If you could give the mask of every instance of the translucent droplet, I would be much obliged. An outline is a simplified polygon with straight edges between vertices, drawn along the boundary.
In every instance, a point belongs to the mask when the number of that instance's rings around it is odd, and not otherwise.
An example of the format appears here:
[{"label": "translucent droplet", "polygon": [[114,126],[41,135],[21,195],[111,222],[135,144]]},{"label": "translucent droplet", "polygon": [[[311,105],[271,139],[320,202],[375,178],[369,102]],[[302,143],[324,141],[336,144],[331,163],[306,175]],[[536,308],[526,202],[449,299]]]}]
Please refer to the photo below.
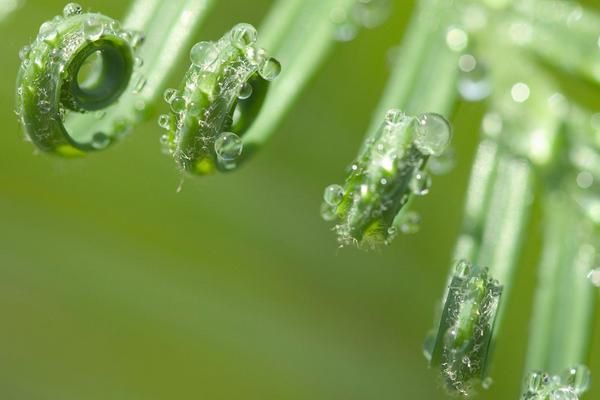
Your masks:
[{"label": "translucent droplet", "polygon": [[231,161],[237,159],[241,155],[243,148],[243,143],[240,137],[234,133],[230,132],[222,132],[216,140],[214,146],[215,151],[219,158],[226,161]]},{"label": "translucent droplet", "polygon": [[105,133],[101,132],[98,132],[93,135],[91,144],[93,148],[98,149],[103,149],[107,147],[110,143],[110,137],[105,134]]},{"label": "translucent droplet", "polygon": [[417,122],[415,144],[419,150],[426,155],[438,156],[442,154],[450,142],[451,136],[451,127],[449,123],[445,118],[438,114],[432,113],[428,113],[422,115],[417,118]]},{"label": "translucent droplet", "polygon": [[422,171],[417,171],[413,176],[411,180],[409,185],[411,190],[415,195],[419,196],[423,196],[428,194],[431,187],[431,178],[426,172]]},{"label": "translucent droplet", "polygon": [[386,112],[385,119],[385,123],[389,125],[396,125],[400,123],[406,116],[405,113],[398,109],[391,109]]},{"label": "translucent droplet", "polygon": [[596,268],[594,269],[588,273],[587,277],[594,286],[599,287],[600,287],[600,268]]},{"label": "translucent droplet", "polygon": [[29,45],[25,45],[27,46],[22,47],[19,52],[19,57],[21,61],[23,61],[29,56],[31,49]]},{"label": "translucent droplet", "polygon": [[344,194],[344,190],[342,186],[336,184],[332,184],[325,188],[323,199],[326,203],[332,206],[337,206],[342,202]]},{"label": "translucent droplet", "polygon": [[135,57],[134,60],[134,64],[136,68],[139,68],[143,66],[144,62],[142,58],[140,57]]},{"label": "translucent droplet", "polygon": [[159,116],[158,121],[158,125],[162,128],[168,130],[172,129],[171,128],[171,116],[167,114],[163,114]]},{"label": "translucent droplet", "polygon": [[147,79],[142,75],[140,74],[134,78],[134,83],[132,92],[135,94],[140,93],[146,85],[147,83]]},{"label": "translucent droplet", "polygon": [[263,63],[260,69],[259,73],[264,79],[268,81],[272,81],[276,79],[279,75],[281,71],[281,65],[277,59],[270,57]]},{"label": "translucent droplet", "polygon": [[468,34],[464,30],[457,27],[452,27],[447,30],[446,36],[446,42],[449,48],[453,51],[460,52],[466,49],[468,44]]},{"label": "translucent droplet", "polygon": [[83,29],[84,35],[87,40],[94,41],[98,40],[102,35],[104,31],[104,25],[94,17],[90,17],[85,21]]},{"label": "translucent droplet", "polygon": [[514,84],[511,89],[511,96],[514,101],[518,103],[522,103],[528,100],[530,96],[530,90],[528,85],[522,82],[517,82],[519,83]]},{"label": "translucent droplet", "polygon": [[171,110],[175,113],[183,113],[185,110],[186,106],[186,102],[184,98],[179,96],[178,96],[174,98],[170,104],[171,106]]},{"label": "translucent droplet", "polygon": [[400,229],[402,233],[407,234],[413,234],[418,232],[420,228],[420,216],[417,212],[413,211],[408,211],[404,216],[401,221],[400,225]]},{"label": "translucent droplet", "polygon": [[171,104],[176,97],[177,99],[178,93],[179,92],[175,89],[171,88],[167,88],[164,93],[163,96],[164,100],[169,104]]},{"label": "translucent droplet", "polygon": [[131,33],[131,38],[129,41],[131,46],[135,49],[136,49],[142,45],[145,41],[145,34],[141,32],[135,32],[135,31]]},{"label": "translucent droplet", "polygon": [[490,377],[486,377],[482,382],[481,384],[483,389],[488,390],[490,389],[493,384],[493,379]]},{"label": "translucent droplet", "polygon": [[241,49],[253,44],[257,41],[258,35],[256,29],[252,25],[245,23],[241,23],[232,28],[230,35],[231,35],[231,41],[234,46]]},{"label": "translucent droplet", "polygon": [[337,217],[335,210],[335,207],[334,207],[330,205],[325,202],[324,201],[321,205],[320,214],[323,220],[327,221],[328,222],[334,221]]},{"label": "translucent droplet", "polygon": [[202,111],[199,103],[195,102],[190,102],[188,105],[188,111],[190,115],[195,116],[199,116],[201,112]]},{"label": "translucent droplet", "polygon": [[484,99],[489,96],[492,90],[492,86],[487,69],[483,64],[478,62],[475,58],[470,59],[468,57],[464,59],[461,57],[463,63],[458,65],[461,70],[457,84],[458,90],[462,98],[468,101],[479,101]]},{"label": "translucent droplet", "polygon": [[253,88],[251,84],[246,82],[240,89],[239,93],[238,94],[238,99],[243,100],[250,98],[253,92]]},{"label": "translucent droplet", "polygon": [[577,174],[576,181],[577,185],[582,189],[588,189],[592,186],[594,182],[594,178],[592,174],[588,171],[583,171]]},{"label": "translucent droplet", "polygon": [[532,372],[529,376],[527,382],[527,386],[528,390],[534,393],[535,393],[539,392],[543,385],[544,384],[543,379],[543,374],[538,372]]},{"label": "translucent droplet", "polygon": [[563,374],[561,378],[561,382],[569,387],[574,390],[576,394],[581,394],[588,390],[590,386],[591,380],[591,375],[590,371],[586,366],[582,365],[577,365],[577,366],[567,369]]},{"label": "translucent droplet", "polygon": [[357,0],[353,9],[353,17],[359,24],[367,28],[374,28],[382,24],[389,16],[391,9],[391,5],[389,0]]},{"label": "translucent droplet", "polygon": [[472,270],[471,264],[464,260],[460,260],[457,264],[455,268],[455,276],[465,279],[471,274],[471,270]]},{"label": "translucent droplet", "polygon": [[83,9],[82,10],[82,6],[76,3],[67,3],[63,9],[63,16],[65,17],[69,17],[81,14]]},{"label": "translucent droplet", "polygon": [[334,38],[339,41],[345,42],[353,40],[357,36],[358,28],[354,22],[350,20],[345,9],[341,7],[335,7],[331,10],[330,17],[331,21],[335,26],[334,34]]},{"label": "translucent droplet", "polygon": [[215,63],[218,58],[219,54],[218,49],[214,43],[210,42],[203,41],[195,44],[192,48],[190,52],[190,59],[192,63],[196,66],[200,68],[205,68]]},{"label": "translucent droplet", "polygon": [[94,115],[96,119],[100,120],[104,118],[106,115],[107,114],[105,110],[97,110]]},{"label": "translucent droplet", "polygon": [[573,389],[569,388],[562,387],[553,391],[550,396],[550,400],[578,400],[578,396]]}]

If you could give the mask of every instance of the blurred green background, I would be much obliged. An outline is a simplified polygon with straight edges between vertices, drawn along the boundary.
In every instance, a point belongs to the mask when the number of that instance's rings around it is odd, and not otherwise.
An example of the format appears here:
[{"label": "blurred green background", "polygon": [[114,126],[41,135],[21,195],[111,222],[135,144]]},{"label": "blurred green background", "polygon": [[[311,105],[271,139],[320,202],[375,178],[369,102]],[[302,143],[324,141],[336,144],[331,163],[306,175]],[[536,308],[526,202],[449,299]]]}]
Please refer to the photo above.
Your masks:
[{"label": "blurred green background", "polygon": [[[461,104],[455,119],[456,167],[450,174],[435,178],[431,194],[416,203],[424,218],[420,234],[401,237],[389,247],[369,254],[355,249],[338,249],[329,225],[320,220],[319,209],[323,187],[343,179],[343,170],[354,156],[389,73],[388,53],[400,40],[415,2],[397,0],[390,20],[379,29],[364,31],[352,42],[339,45],[284,122],[274,140],[247,165],[234,174],[186,180],[181,193],[175,192],[181,180],[172,160],[159,152],[159,130],[154,120],[137,128],[126,140],[109,151],[74,162],[34,154],[31,144],[25,143],[13,113],[13,95],[19,48],[33,39],[41,22],[61,11],[65,1],[30,0],[0,23],[0,119],[2,123],[0,167],[0,400],[133,400],[194,399],[329,400],[444,399],[443,391],[422,356],[422,340],[432,324],[434,306],[441,295],[454,241],[460,225],[463,199],[483,105]],[[479,397],[486,399],[517,399],[539,246],[539,214],[536,210],[522,266],[496,351],[493,388]],[[237,22],[244,21],[259,25],[272,1],[221,0],[200,35],[205,39],[215,39]],[[121,0],[87,0],[84,7],[118,17],[128,8]],[[600,377],[600,345],[597,339],[591,368]],[[600,398],[600,384],[595,385],[588,398]]]}]

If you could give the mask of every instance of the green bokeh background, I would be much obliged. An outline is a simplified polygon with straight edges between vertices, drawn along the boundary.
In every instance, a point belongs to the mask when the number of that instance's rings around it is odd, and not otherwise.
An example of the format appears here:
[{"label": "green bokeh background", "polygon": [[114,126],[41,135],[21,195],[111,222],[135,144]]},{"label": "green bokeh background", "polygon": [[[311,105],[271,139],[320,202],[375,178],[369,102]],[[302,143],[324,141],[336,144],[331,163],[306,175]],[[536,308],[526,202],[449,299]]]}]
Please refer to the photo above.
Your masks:
[{"label": "green bokeh background", "polygon": [[[159,127],[152,121],[136,128],[133,134],[113,149],[75,162],[34,154],[32,146],[24,141],[14,115],[13,95],[19,48],[33,39],[41,22],[61,11],[64,1],[31,0],[0,24],[0,119],[2,123],[0,167],[0,400],[164,400],[168,399],[327,400],[444,399],[443,391],[422,356],[422,340],[432,324],[434,306],[441,294],[454,241],[460,225],[464,195],[483,107],[476,104],[461,104],[455,122],[456,168],[448,175],[435,178],[431,194],[416,203],[424,218],[420,234],[402,237],[383,251],[367,253],[353,249],[338,249],[329,225],[319,219],[322,188],[343,178],[343,170],[354,155],[389,74],[388,53],[400,40],[415,2],[397,0],[390,20],[380,28],[363,32],[351,43],[340,44],[308,87],[269,145],[239,172],[202,179],[186,179],[181,193],[176,192],[181,177],[171,160],[159,152]],[[484,399],[514,399],[518,397],[539,244],[539,214],[536,210],[521,269],[496,351],[493,389],[480,395]],[[244,21],[259,25],[272,1],[220,0],[201,33],[203,39],[215,39],[237,22]],[[88,0],[84,7],[115,16],[123,15],[128,5],[116,0]],[[600,376],[600,341],[596,340],[592,368]],[[600,109],[597,92],[587,92],[588,102]],[[600,384],[595,385],[588,399],[600,398]]]}]

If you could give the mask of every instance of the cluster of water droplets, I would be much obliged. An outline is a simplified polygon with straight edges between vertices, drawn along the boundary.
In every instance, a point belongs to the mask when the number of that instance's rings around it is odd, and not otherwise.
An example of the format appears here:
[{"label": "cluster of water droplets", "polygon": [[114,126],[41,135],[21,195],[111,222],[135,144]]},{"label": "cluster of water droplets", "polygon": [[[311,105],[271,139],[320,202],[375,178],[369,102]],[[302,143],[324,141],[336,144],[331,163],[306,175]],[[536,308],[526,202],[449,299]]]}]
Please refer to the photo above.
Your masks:
[{"label": "cluster of water droplets", "polygon": [[243,143],[239,133],[231,131],[241,116],[241,110],[237,106],[238,102],[251,100],[255,89],[253,85],[257,77],[266,82],[274,81],[281,73],[281,64],[274,58],[269,56],[266,50],[256,46],[258,31],[250,24],[238,24],[217,42],[204,41],[195,44],[190,51],[191,65],[184,79],[183,87],[179,89],[168,88],[164,93],[164,100],[170,105],[171,113],[161,115],[158,120],[159,126],[167,132],[160,137],[165,153],[172,154],[181,166],[196,173],[204,174],[212,172],[214,168],[229,169],[235,168],[243,150]]},{"label": "cluster of water droplets", "polygon": [[441,318],[432,332],[427,336],[424,347],[424,353],[431,366],[439,367],[447,389],[461,395],[469,395],[474,389],[475,384],[479,382],[487,389],[491,384],[491,379],[484,376],[491,337],[502,291],[501,285],[489,275],[487,269],[476,266],[462,259],[455,266],[449,279],[440,314]]},{"label": "cluster of water droplets", "polygon": [[583,365],[578,365],[567,369],[558,375],[553,375],[543,372],[532,372],[526,379],[526,388],[521,400],[577,400],[589,389],[591,381],[591,375],[589,369]]},{"label": "cluster of water droplets", "polygon": [[361,28],[373,28],[378,26],[384,22],[390,14],[392,5],[390,0],[355,0],[351,7],[335,6],[330,12],[330,19],[335,27],[334,34],[336,40],[345,42],[353,40],[357,35]]},{"label": "cluster of water droplets", "polygon": [[[122,29],[119,22],[100,14],[84,13],[82,6],[75,3],[68,3],[61,14],[41,25],[36,39],[30,44],[23,47],[19,52],[21,67],[17,84],[17,107],[16,112],[29,138],[44,150],[53,151],[65,141],[63,130],[57,124],[62,125],[69,116],[89,113],[86,107],[73,100],[68,83],[74,81],[81,87],[78,76],[79,71],[88,60],[84,60],[77,68],[70,68],[70,61],[88,46],[102,40],[102,44],[94,55],[101,57],[103,49],[112,45],[113,41],[123,41],[131,51],[132,57],[135,61],[134,72],[141,64],[141,59],[134,54],[144,40],[141,33]],[[106,132],[98,131],[89,135],[88,143],[80,143],[84,146],[89,145],[94,149],[102,149],[108,146],[113,139],[124,133],[127,129],[128,122],[116,118]],[[25,109],[26,99],[36,98],[36,107]],[[107,112],[101,110],[92,112],[96,119],[103,119]],[[139,78],[133,86],[133,90],[139,90],[145,81]],[[133,78],[124,75],[122,79],[132,82]],[[57,97],[62,99],[60,103],[55,102]]]},{"label": "cluster of water droplets", "polygon": [[429,113],[416,117],[408,116],[396,108],[387,112],[383,123],[375,135],[368,139],[358,157],[348,170],[348,176],[344,185],[330,185],[325,189],[321,211],[322,219],[339,222],[334,229],[338,235],[338,242],[343,246],[352,244],[373,246],[382,243],[387,244],[399,233],[413,234],[419,230],[420,217],[418,213],[403,209],[411,196],[423,196],[429,193],[431,186],[431,178],[426,168],[426,163],[430,157],[442,156],[449,144],[451,137],[451,128],[448,122],[439,114]]}]

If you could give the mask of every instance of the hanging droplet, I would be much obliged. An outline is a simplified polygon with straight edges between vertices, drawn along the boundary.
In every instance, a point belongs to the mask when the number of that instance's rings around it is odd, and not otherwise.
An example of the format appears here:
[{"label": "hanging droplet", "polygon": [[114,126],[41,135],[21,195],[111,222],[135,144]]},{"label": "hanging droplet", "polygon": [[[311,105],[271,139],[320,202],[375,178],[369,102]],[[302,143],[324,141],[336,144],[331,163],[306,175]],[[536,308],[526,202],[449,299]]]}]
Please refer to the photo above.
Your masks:
[{"label": "hanging droplet", "polygon": [[105,134],[106,133],[100,132],[98,132],[93,135],[91,144],[94,149],[98,149],[98,150],[106,148],[110,143],[110,137]]},{"label": "hanging droplet", "polygon": [[258,34],[256,30],[252,25],[245,23],[241,23],[232,28],[231,33],[231,41],[234,46],[241,49],[253,44],[257,41]]},{"label": "hanging droplet", "polygon": [[175,113],[181,113],[185,111],[186,106],[186,102],[184,98],[179,96],[178,96],[174,98],[170,104],[171,106],[171,110]]},{"label": "hanging droplet", "polygon": [[164,100],[169,104],[171,104],[176,97],[177,99],[178,93],[179,92],[175,89],[171,88],[167,88],[164,93],[163,96]]},{"label": "hanging droplet", "polygon": [[409,185],[411,190],[415,195],[419,196],[423,196],[429,193],[430,188],[432,183],[431,178],[425,171],[417,171],[413,176],[411,180]]},{"label": "hanging droplet", "polygon": [[332,184],[327,187],[324,192],[324,196],[323,197],[325,202],[331,206],[338,206],[342,202],[344,194],[344,190],[342,186],[336,184]]},{"label": "hanging droplet", "polygon": [[413,211],[408,211],[404,216],[401,221],[400,225],[400,229],[402,233],[407,234],[413,234],[418,232],[420,228],[420,216],[417,212]]},{"label": "hanging droplet", "polygon": [[324,201],[321,205],[320,215],[324,221],[329,222],[334,221],[337,217],[335,210],[335,207],[330,205],[325,202]]},{"label": "hanging droplet", "polygon": [[492,90],[492,86],[487,69],[483,64],[479,62],[472,56],[467,54],[462,56],[459,60],[460,75],[457,84],[458,91],[462,98],[468,101],[479,101],[484,99],[489,96]]},{"label": "hanging droplet", "polygon": [[432,113],[428,113],[422,115],[417,118],[417,122],[415,144],[419,150],[426,155],[438,156],[442,154],[450,142],[451,136],[451,127],[449,123],[445,118],[438,114]]},{"label": "hanging droplet", "polygon": [[200,68],[205,68],[211,66],[218,59],[219,53],[215,43],[203,41],[195,44],[192,48],[190,52],[190,59],[192,63],[196,66]]},{"label": "hanging droplet", "polygon": [[94,41],[98,40],[102,35],[104,31],[104,25],[94,17],[90,17],[85,21],[83,29],[84,35],[87,40]]},{"label": "hanging droplet", "polygon": [[276,79],[279,75],[281,71],[281,64],[274,58],[270,57],[263,63],[260,69],[259,73],[264,79],[268,81],[272,81]]},{"label": "hanging droplet", "polygon": [[396,125],[400,123],[406,116],[405,113],[398,109],[391,109],[386,112],[385,119],[385,123],[388,125]]},{"label": "hanging droplet", "polygon": [[242,85],[238,94],[238,99],[243,100],[250,98],[253,92],[253,88],[251,84],[247,82]]},{"label": "hanging droplet", "polygon": [[596,268],[594,269],[588,273],[587,277],[594,286],[599,287],[600,287],[600,268]]},{"label": "hanging droplet", "polygon": [[163,114],[159,116],[158,121],[158,125],[162,128],[168,130],[172,129],[171,128],[171,122],[172,120],[170,115],[166,114]]},{"label": "hanging droplet", "polygon": [[243,148],[243,143],[240,137],[234,133],[230,132],[222,132],[219,136],[215,141],[214,148],[216,153],[220,159],[227,161],[232,161],[236,159],[241,155]]},{"label": "hanging droplet", "polygon": [[68,3],[63,9],[63,16],[65,17],[69,17],[81,14],[82,12],[82,6],[76,3]]}]

